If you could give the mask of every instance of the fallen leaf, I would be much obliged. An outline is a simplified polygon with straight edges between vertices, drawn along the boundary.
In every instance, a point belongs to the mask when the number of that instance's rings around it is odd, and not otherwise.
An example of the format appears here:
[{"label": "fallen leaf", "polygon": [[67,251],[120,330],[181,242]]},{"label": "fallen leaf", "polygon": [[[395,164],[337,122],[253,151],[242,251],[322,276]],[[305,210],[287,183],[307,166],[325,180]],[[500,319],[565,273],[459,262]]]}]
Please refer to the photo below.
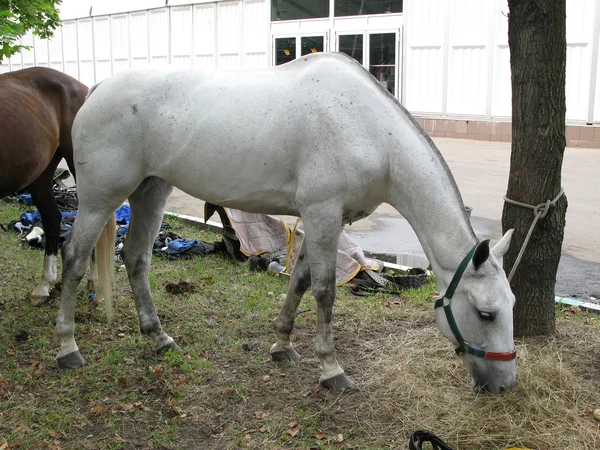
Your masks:
[{"label": "fallen leaf", "polygon": [[285,431],[282,433],[282,437],[286,436],[286,435],[292,438],[293,438],[299,435],[301,431],[301,427],[296,427],[298,428],[289,429]]},{"label": "fallen leaf", "polygon": [[328,439],[326,434],[324,433],[314,432],[316,433],[312,433],[311,436],[312,437],[318,440],[327,441]]},{"label": "fallen leaf", "polygon": [[270,433],[271,431],[271,427],[269,426],[263,426],[258,430],[262,433]]},{"label": "fallen leaf", "polygon": [[95,405],[91,408],[93,413],[94,412],[97,415],[102,415],[105,411],[106,407],[102,404],[100,403]]},{"label": "fallen leaf", "polygon": [[268,417],[269,415],[269,413],[268,412],[264,412],[258,411],[254,413],[254,414],[257,419],[264,419]]},{"label": "fallen leaf", "polygon": [[294,428],[298,426],[299,424],[299,422],[295,420],[290,422],[286,425],[290,428]]},{"label": "fallen leaf", "polygon": [[269,375],[265,375],[262,380],[264,381],[262,382],[266,382],[270,381],[271,377]]},{"label": "fallen leaf", "polygon": [[344,440],[343,435],[341,434],[337,434],[336,439],[336,440],[338,443],[342,443]]}]

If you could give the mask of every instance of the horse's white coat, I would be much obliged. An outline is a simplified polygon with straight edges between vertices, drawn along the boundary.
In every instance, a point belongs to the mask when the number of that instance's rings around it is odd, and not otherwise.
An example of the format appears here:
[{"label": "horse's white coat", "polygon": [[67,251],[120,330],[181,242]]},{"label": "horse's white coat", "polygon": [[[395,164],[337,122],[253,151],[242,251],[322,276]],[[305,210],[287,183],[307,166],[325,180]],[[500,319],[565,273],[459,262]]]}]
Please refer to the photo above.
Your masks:
[{"label": "horse's white coat", "polygon": [[[60,336],[71,337],[75,290],[83,271],[82,264],[114,210],[128,196],[131,202],[133,218],[124,253],[142,329],[164,343],[170,339],[161,328],[151,300],[147,278],[152,243],[172,185],[211,203],[251,212],[303,216],[306,233],[305,262],[296,267],[282,311],[275,323],[278,338],[272,353],[288,348],[296,308],[310,281],[318,305],[316,351],[323,365],[323,383],[344,372],[336,361],[331,328],[331,310],[334,298],[335,250],[342,224],[367,216],[382,202],[390,203],[410,222],[421,242],[443,293],[462,259],[477,242],[455,182],[436,146],[398,102],[352,59],[336,54],[317,54],[274,68],[241,71],[225,70],[207,72],[171,68],[130,70],[111,77],[96,87],[80,111],[73,126],[80,209],[65,256],[62,299],[57,328]],[[499,261],[509,242],[509,235],[477,272],[470,264],[452,300],[458,326],[469,344],[490,351],[513,351],[512,310],[514,299]],[[476,383],[494,392],[515,385],[516,362],[476,361],[469,355],[464,359]],[[453,341],[444,316],[435,314],[442,333]],[[481,320],[477,311],[493,312],[497,318],[492,322]]]}]

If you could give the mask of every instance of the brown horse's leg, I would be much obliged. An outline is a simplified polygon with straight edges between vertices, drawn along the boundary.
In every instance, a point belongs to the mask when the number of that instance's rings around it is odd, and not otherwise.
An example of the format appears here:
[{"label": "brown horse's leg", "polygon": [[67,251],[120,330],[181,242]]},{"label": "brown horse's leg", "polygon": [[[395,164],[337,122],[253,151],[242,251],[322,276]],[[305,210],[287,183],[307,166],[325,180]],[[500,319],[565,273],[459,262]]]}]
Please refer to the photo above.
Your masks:
[{"label": "brown horse's leg", "polygon": [[52,176],[61,158],[57,153],[54,157],[46,169],[28,188],[31,195],[33,203],[38,209],[40,213],[46,238],[46,242],[43,273],[41,282],[32,294],[32,301],[34,305],[38,305],[44,302],[49,296],[50,285],[56,281],[57,273],[56,265],[59,242],[61,215],[56,202],[52,188]]}]

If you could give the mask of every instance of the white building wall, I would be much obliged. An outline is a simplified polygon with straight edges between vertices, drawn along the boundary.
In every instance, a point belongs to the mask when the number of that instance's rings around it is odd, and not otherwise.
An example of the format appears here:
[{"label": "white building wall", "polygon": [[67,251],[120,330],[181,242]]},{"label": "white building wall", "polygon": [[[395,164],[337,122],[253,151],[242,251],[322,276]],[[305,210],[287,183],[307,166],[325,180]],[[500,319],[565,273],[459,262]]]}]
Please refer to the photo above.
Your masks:
[{"label": "white building wall", "polygon": [[186,66],[238,68],[267,66],[269,52],[270,0],[220,0],[191,2],[183,0],[171,0],[165,8],[165,0],[96,0],[90,1],[64,0],[61,6],[62,25],[58,28],[50,41],[35,38],[29,33],[20,42],[33,48],[24,50],[0,64],[0,73],[17,70],[36,65],[50,66],[67,73],[90,86],[113,74],[132,66],[174,64]]},{"label": "white building wall", "polygon": [[[167,7],[164,0],[63,0],[61,7],[62,24],[49,42],[26,34],[21,42],[33,48],[18,53],[0,65],[0,73],[17,70],[35,65],[52,67],[61,70],[90,85],[131,66],[172,63],[186,66],[243,68],[264,67],[271,64],[272,36],[290,33],[291,26],[296,34],[323,33],[327,49],[335,50],[336,32],[366,30],[387,19],[390,29],[403,30],[402,64],[400,68],[401,98],[409,110],[417,115],[454,118],[507,119],[511,113],[510,60],[507,38],[507,0],[404,0],[403,26],[396,16],[384,16],[323,19],[270,24],[270,0],[169,0]],[[600,122],[600,61],[598,57],[600,26],[600,0],[567,0],[567,119],[572,122]]]},{"label": "white building wall", "polygon": [[[509,118],[511,113],[510,58],[507,35],[508,27],[508,8],[506,0],[405,0],[405,27],[406,81],[404,98],[407,108],[414,113],[439,117],[467,117],[496,119]],[[598,46],[599,2],[595,0],[567,0],[567,120],[574,122],[600,121],[600,74],[597,55]]]}]

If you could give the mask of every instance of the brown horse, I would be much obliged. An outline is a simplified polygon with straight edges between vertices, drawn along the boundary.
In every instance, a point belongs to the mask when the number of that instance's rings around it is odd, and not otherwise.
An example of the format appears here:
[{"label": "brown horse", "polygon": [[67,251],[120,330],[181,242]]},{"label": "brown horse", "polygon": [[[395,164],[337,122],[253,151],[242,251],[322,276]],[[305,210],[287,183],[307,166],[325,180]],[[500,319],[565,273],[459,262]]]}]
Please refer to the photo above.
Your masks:
[{"label": "brown horse", "polygon": [[30,193],[34,204],[40,212],[46,237],[46,243],[42,281],[32,294],[34,304],[39,304],[48,297],[50,285],[56,280],[56,260],[58,251],[61,216],[52,189],[52,177],[61,159],[65,159],[71,172],[75,176],[71,130],[75,116],[85,100],[88,90],[86,86],[68,75],[50,68],[34,67],[0,75],[0,198],[26,188]]}]

